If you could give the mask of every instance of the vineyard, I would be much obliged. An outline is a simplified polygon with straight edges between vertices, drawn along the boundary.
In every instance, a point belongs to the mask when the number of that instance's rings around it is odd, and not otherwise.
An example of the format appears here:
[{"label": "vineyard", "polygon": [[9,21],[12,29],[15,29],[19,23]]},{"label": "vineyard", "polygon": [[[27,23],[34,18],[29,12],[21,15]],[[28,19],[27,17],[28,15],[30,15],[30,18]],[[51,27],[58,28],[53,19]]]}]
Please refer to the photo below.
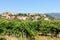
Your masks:
[{"label": "vineyard", "polygon": [[41,20],[35,21],[27,20],[21,21],[16,19],[14,20],[1,19],[0,22],[0,36],[7,36],[5,35],[13,37],[20,38],[20,40],[23,40],[24,37],[26,38],[24,40],[26,39],[27,40],[27,39],[30,40],[28,39],[33,40],[38,40],[37,37],[40,36],[50,36],[51,38],[55,37],[59,37],[60,35],[59,36],[60,32],[60,20],[52,20],[48,21],[40,19]]}]

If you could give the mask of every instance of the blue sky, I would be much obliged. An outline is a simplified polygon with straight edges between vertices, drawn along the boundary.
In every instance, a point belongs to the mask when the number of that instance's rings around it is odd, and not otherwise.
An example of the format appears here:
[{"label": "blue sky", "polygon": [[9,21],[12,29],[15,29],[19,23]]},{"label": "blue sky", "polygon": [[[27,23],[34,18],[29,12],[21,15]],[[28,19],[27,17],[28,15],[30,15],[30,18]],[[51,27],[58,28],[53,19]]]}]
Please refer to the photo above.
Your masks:
[{"label": "blue sky", "polygon": [[50,12],[48,13],[55,12],[60,12],[60,0],[0,0],[0,12],[10,11],[13,12],[26,12],[24,13],[29,12],[34,12],[45,13]]}]

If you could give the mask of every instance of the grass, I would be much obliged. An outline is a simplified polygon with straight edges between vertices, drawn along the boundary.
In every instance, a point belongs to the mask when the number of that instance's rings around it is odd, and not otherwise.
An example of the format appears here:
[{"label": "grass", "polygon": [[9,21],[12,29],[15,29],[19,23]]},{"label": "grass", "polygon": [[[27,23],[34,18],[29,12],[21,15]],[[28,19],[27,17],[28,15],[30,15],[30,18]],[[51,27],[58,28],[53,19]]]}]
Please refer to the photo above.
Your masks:
[{"label": "grass", "polygon": [[[51,38],[50,36],[37,36],[36,35],[35,40],[60,40],[60,38],[55,37]],[[3,37],[1,38],[6,38],[6,40],[30,40],[25,37],[21,38],[20,36],[19,38],[10,36],[0,36],[0,38]]]},{"label": "grass", "polygon": [[55,37],[51,38],[50,36],[36,36],[36,40],[60,40],[60,38]]}]

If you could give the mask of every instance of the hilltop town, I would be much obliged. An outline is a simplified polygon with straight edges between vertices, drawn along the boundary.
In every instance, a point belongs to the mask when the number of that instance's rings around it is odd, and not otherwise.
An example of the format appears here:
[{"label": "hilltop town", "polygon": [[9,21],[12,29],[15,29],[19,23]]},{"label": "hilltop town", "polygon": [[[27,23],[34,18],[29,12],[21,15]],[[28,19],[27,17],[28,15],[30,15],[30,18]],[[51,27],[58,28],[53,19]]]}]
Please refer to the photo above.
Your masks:
[{"label": "hilltop town", "polygon": [[51,17],[45,14],[33,13],[18,13],[14,14],[10,12],[4,12],[0,14],[1,16],[1,18],[9,19],[13,19],[26,20],[32,20],[36,21],[40,19],[47,20],[53,19],[53,17]]}]

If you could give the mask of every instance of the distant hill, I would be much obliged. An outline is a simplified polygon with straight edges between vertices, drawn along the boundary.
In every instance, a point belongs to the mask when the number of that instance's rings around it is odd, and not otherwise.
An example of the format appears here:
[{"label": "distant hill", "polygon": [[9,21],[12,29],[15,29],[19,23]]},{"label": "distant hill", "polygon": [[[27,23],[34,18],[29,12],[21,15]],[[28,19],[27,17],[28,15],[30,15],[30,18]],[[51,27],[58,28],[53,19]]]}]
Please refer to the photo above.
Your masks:
[{"label": "distant hill", "polygon": [[49,15],[55,18],[59,18],[60,20],[60,13],[46,13]]}]

